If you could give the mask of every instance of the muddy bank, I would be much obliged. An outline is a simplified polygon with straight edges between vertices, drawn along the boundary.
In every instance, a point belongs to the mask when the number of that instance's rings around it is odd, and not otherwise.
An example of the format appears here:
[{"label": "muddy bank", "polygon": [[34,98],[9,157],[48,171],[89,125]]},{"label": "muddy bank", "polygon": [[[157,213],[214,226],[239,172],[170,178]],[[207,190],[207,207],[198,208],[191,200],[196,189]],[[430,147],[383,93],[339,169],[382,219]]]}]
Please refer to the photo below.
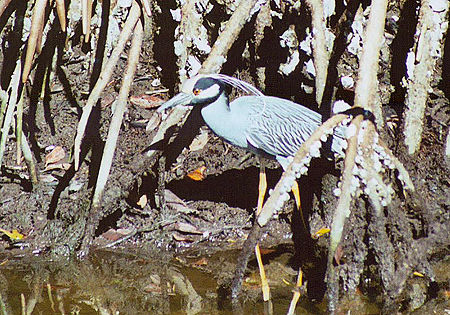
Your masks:
[{"label": "muddy bank", "polygon": [[[177,1],[155,1],[152,5],[153,16],[144,18],[144,37],[127,107],[118,138],[111,169],[99,206],[92,202],[112,115],[121,87],[130,48],[126,47],[89,118],[81,149],[79,170],[73,161],[75,137],[83,109],[100,74],[102,63],[110,54],[130,9],[126,6],[112,8],[109,25],[101,17],[100,5],[107,12],[107,4],[100,4],[92,24],[93,37],[85,44],[80,20],[70,15],[67,39],[56,23],[44,40],[42,52],[35,58],[32,79],[24,87],[23,134],[30,146],[38,177],[35,183],[24,161],[17,165],[16,132],[1,130],[7,134],[0,178],[0,228],[8,232],[17,230],[19,234],[2,234],[0,247],[6,261],[18,255],[39,255],[46,259],[70,256],[86,256],[92,247],[156,249],[169,256],[193,250],[205,255],[234,248],[236,256],[255,221],[259,161],[256,157],[219,139],[204,125],[198,109],[191,112],[185,122],[169,128],[162,139],[154,141],[163,123],[154,109],[178,91],[178,83],[197,71],[237,6],[230,2],[187,2],[197,12],[191,16]],[[377,124],[380,136],[407,170],[415,187],[415,192],[406,191],[397,171],[389,170],[380,176],[392,186],[392,201],[379,213],[367,194],[355,198],[333,261],[341,296],[350,296],[349,301],[360,294],[377,303],[384,312],[395,311],[409,312],[423,305],[448,301],[448,264],[450,184],[450,162],[445,153],[450,113],[448,84],[450,40],[446,32],[434,52],[424,114],[422,139],[415,153],[409,154],[407,114],[414,88],[408,61],[410,50],[418,54],[416,28],[422,27],[423,5],[410,0],[388,5],[378,72],[377,98],[385,124]],[[364,34],[370,11],[368,3],[339,3],[326,18],[326,27],[334,45],[328,47],[331,55],[323,106],[318,108],[315,91],[316,78],[311,69],[312,52],[311,11],[306,5],[275,1],[254,11],[227,53],[221,72],[240,78],[256,86],[267,95],[290,99],[327,115],[332,101],[344,100],[353,105]],[[326,292],[329,236],[315,237],[317,230],[331,227],[338,199],[335,193],[344,163],[321,158],[313,160],[307,175],[300,178],[302,215],[296,210],[292,198],[266,228],[262,242],[264,250],[280,244],[291,256],[284,264],[296,272],[301,268],[304,273],[308,298],[322,302]],[[33,10],[12,2],[2,14],[2,63],[1,88],[6,91],[13,80],[15,61],[22,51],[20,38],[29,34],[21,21]],[[221,272],[220,267],[205,271],[226,287],[232,278],[229,266]],[[274,187],[282,173],[275,160],[268,164],[268,187]],[[432,16],[442,17],[442,29],[448,20],[447,8],[433,8]],[[269,249],[263,256],[267,265],[273,258]],[[345,298],[337,309],[348,308]],[[21,114],[15,110],[13,117],[18,120]],[[195,38],[192,43],[184,41],[186,37]],[[231,98],[241,96],[234,90]]]}]

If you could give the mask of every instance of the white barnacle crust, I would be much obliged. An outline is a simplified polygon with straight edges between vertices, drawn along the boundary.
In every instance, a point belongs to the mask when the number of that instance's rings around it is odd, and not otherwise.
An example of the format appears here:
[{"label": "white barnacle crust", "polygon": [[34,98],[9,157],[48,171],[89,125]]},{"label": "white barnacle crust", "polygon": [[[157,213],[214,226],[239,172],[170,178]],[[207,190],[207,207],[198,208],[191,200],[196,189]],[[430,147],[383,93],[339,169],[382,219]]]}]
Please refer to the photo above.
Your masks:
[{"label": "white barnacle crust", "polygon": [[333,194],[337,197],[339,197],[341,194],[341,189],[340,188],[336,188],[333,190]]},{"label": "white barnacle crust", "polygon": [[310,165],[311,157],[312,156],[308,154],[301,162],[303,165],[308,166]]},{"label": "white barnacle crust", "polygon": [[[359,169],[357,165],[354,165],[353,169],[352,170],[352,174],[355,175],[359,175]],[[356,161],[356,158],[355,159]]]},{"label": "white barnacle crust", "polygon": [[360,185],[360,181],[359,181],[358,177],[354,176],[352,176],[351,183],[351,189],[354,190],[358,189]]},{"label": "white barnacle crust", "polygon": [[303,165],[302,163],[294,163],[292,166],[292,168],[293,172],[298,173]]},{"label": "white barnacle crust", "polygon": [[348,139],[354,136],[356,133],[357,128],[356,125],[352,124],[351,124],[346,128],[345,133],[345,137]]},{"label": "white barnacle crust", "polygon": [[308,171],[308,167],[304,166],[300,169],[300,174],[303,175],[305,175]]},{"label": "white barnacle crust", "polygon": [[347,110],[351,108],[351,106],[349,104],[342,100],[337,100],[333,105],[333,113],[335,114],[346,111]]},{"label": "white barnacle crust", "polygon": [[367,170],[363,168],[359,168],[359,175],[364,181],[367,176]]},{"label": "white barnacle crust", "polygon": [[282,181],[282,186],[281,188],[283,193],[289,191],[290,191],[291,187],[292,187],[293,181],[291,182],[287,179],[289,178],[285,178],[283,182]]},{"label": "white barnacle crust", "polygon": [[328,136],[332,134],[334,130],[334,128],[329,128],[325,130],[324,133],[327,137]]},{"label": "white barnacle crust", "polygon": [[378,155],[375,153],[374,152],[373,159],[373,167],[375,171],[375,172],[379,173],[384,170],[383,169],[383,168]]},{"label": "white barnacle crust", "polygon": [[321,142],[320,141],[316,141],[310,146],[310,150],[309,152],[312,157],[319,157],[320,155]]}]

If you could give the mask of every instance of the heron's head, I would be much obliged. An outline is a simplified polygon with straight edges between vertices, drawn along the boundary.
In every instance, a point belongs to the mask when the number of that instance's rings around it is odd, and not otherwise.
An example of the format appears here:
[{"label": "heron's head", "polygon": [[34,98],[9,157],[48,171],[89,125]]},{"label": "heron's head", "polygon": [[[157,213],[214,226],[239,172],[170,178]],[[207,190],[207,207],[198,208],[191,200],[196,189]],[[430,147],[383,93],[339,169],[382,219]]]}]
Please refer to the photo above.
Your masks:
[{"label": "heron's head", "polygon": [[227,86],[236,88],[248,94],[263,96],[263,95],[260,91],[250,84],[246,82],[236,78],[221,74],[199,74],[185,81],[181,89],[180,93],[176,95],[171,99],[162,105],[158,110],[160,113],[166,109],[179,105],[202,105],[209,104],[215,101],[222,93],[226,93],[226,88]]},{"label": "heron's head", "polygon": [[208,75],[198,75],[189,79],[183,83],[180,93],[179,93],[162,105],[158,110],[160,113],[166,109],[179,105],[202,105],[214,102],[225,90],[225,83],[219,79]]}]

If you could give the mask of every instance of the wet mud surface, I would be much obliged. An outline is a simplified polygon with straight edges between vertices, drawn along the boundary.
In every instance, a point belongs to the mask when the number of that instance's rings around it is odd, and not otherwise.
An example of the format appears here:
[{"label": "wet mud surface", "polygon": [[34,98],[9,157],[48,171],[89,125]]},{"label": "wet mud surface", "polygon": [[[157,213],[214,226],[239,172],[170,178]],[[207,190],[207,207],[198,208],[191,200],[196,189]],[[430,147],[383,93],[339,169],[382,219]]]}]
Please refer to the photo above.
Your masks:
[{"label": "wet mud surface", "polygon": [[[169,130],[164,140],[151,144],[159,123],[147,132],[145,127],[149,119],[156,119],[155,108],[148,108],[129,102],[104,196],[101,211],[92,218],[88,214],[106,136],[125,63],[121,60],[89,123],[82,155],[83,162],[77,172],[71,162],[74,139],[79,118],[90,88],[92,51],[85,52],[74,40],[73,55],[60,61],[60,69],[53,78],[48,98],[40,100],[38,87],[29,87],[24,112],[24,120],[41,181],[33,188],[24,165],[16,166],[14,134],[7,144],[0,177],[0,228],[9,231],[18,230],[25,238],[15,241],[3,233],[0,242],[0,308],[14,315],[21,310],[20,294],[24,295],[27,305],[42,313],[61,312],[86,314],[118,311],[124,314],[164,313],[179,314],[232,314],[233,310],[225,293],[230,284],[242,245],[255,221],[259,165],[257,157],[220,140],[203,124],[199,111],[194,110],[183,125]],[[382,136],[409,172],[416,189],[413,194],[406,194],[399,183],[393,183],[398,196],[379,218],[375,216],[367,199],[357,200],[347,223],[337,261],[344,297],[339,308],[340,314],[350,310],[360,314],[386,313],[393,310],[417,314],[444,314],[449,311],[449,283],[450,162],[443,152],[450,114],[448,81],[450,40],[447,34],[443,56],[433,74],[432,92],[426,110],[423,138],[419,152],[410,157],[403,144],[401,121],[393,132],[383,131]],[[320,159],[313,162],[308,174],[299,180],[303,214],[298,213],[292,198],[268,226],[261,241],[264,260],[273,292],[274,314],[286,314],[299,268],[303,270],[305,282],[298,308],[308,314],[326,314],[326,267],[328,236],[312,237],[316,231],[330,225],[336,201],[333,191],[337,184],[342,162]],[[162,9],[149,24],[131,94],[139,99],[145,92],[152,91],[158,102],[166,100],[177,91],[175,56],[168,52],[167,41],[172,48],[175,23],[171,20],[158,32],[154,32],[169,15],[169,8],[162,5]],[[315,109],[313,98],[295,85],[294,81],[311,82],[301,69],[284,76],[268,65],[265,94],[292,99]],[[255,70],[245,43],[254,30],[247,27],[232,50],[223,71],[256,85]],[[260,314],[265,312],[261,297],[256,262],[251,260],[244,282],[244,314]],[[387,63],[382,63],[379,78],[382,100],[402,118],[402,98],[389,90],[401,87],[399,76]],[[288,53],[283,48],[274,56],[273,44],[279,45],[279,36],[299,16],[291,11],[284,20],[276,20],[258,54],[278,63]],[[390,62],[406,53],[398,45],[399,37],[406,36],[403,29],[410,12],[394,6],[391,10],[401,16],[398,33],[394,32]],[[94,231],[90,253],[81,261],[76,259],[87,226]],[[339,73],[356,72],[358,59],[346,54],[336,68]],[[282,172],[277,163],[270,160],[267,171],[269,188],[274,187]],[[58,145],[66,155],[55,163],[47,163],[46,156]],[[337,87],[336,97],[351,99],[353,92]],[[147,150],[159,150],[151,159],[146,156]],[[155,87],[151,81],[157,78],[163,83]],[[299,33],[305,28],[298,23]]]}]

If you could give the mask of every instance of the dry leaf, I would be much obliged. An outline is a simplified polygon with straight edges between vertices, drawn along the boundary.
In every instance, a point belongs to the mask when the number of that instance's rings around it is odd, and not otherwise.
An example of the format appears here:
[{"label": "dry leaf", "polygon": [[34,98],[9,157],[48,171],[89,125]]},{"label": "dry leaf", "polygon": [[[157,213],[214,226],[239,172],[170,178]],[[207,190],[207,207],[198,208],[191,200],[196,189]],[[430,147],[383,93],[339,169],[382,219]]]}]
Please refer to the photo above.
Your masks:
[{"label": "dry leaf", "polygon": [[317,239],[321,237],[326,234],[327,234],[331,231],[330,229],[326,227],[323,227],[317,231],[313,234],[310,236],[314,239]]},{"label": "dry leaf", "polygon": [[159,113],[155,112],[154,112],[152,116],[149,119],[147,123],[146,130],[148,132],[155,129],[160,125],[161,121],[161,116]]},{"label": "dry leaf", "polygon": [[6,235],[12,240],[20,240],[24,238],[24,235],[20,233],[15,229],[10,232],[6,230],[0,228],[0,232],[4,233]]},{"label": "dry leaf", "polygon": [[189,147],[189,151],[191,152],[196,151],[203,149],[206,144],[207,144],[209,138],[207,132],[202,132],[196,137],[194,139]]},{"label": "dry leaf", "polygon": [[173,233],[172,235],[175,241],[192,242],[195,240],[191,238],[180,234],[178,233]]},{"label": "dry leaf", "polygon": [[177,231],[185,233],[194,234],[202,234],[204,233],[191,224],[183,222],[177,222],[174,227]]},{"label": "dry leaf", "polygon": [[61,160],[65,157],[65,153],[64,149],[60,146],[56,146],[51,152],[46,155],[45,160],[45,166],[55,163]]},{"label": "dry leaf", "polygon": [[343,249],[341,245],[338,245],[335,252],[334,257],[337,264],[339,265],[341,264],[341,260],[344,254],[344,253]]},{"label": "dry leaf", "polygon": [[100,235],[107,240],[114,241],[115,241],[122,238],[123,237],[128,235],[133,232],[132,231],[128,229],[110,229],[107,231]]},{"label": "dry leaf", "polygon": [[115,93],[109,93],[107,94],[106,94],[101,98],[100,105],[102,109],[109,107],[117,98],[117,94]]},{"label": "dry leaf", "polygon": [[197,181],[201,181],[201,180],[205,179],[206,176],[205,175],[206,167],[204,166],[202,166],[191,172],[190,173],[186,175],[193,180]]},{"label": "dry leaf", "polygon": [[44,171],[48,171],[56,169],[68,170],[71,166],[71,164],[66,162],[62,163],[58,163],[47,165]]},{"label": "dry leaf", "polygon": [[146,205],[148,201],[147,198],[148,197],[144,194],[145,195],[142,195],[137,203],[137,205],[138,205],[143,209]]},{"label": "dry leaf", "polygon": [[268,249],[260,248],[260,251],[261,255],[265,255],[270,254],[275,252],[275,249]]},{"label": "dry leaf", "polygon": [[149,109],[159,107],[164,101],[164,100],[158,97],[153,95],[141,94],[142,95],[131,96],[129,100],[134,105],[138,106],[142,108]]},{"label": "dry leaf", "polygon": [[198,260],[193,263],[194,266],[206,266],[208,263],[208,259],[204,257]]}]

